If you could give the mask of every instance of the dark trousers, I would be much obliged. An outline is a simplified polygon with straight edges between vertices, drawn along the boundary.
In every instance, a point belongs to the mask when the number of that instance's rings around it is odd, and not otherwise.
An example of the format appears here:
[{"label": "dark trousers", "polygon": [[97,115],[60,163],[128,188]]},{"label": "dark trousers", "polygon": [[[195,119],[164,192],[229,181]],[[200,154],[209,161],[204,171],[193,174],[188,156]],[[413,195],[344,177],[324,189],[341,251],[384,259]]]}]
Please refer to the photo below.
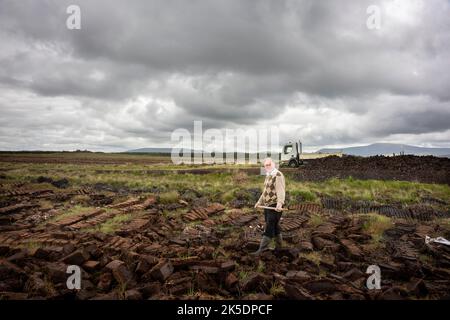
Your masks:
[{"label": "dark trousers", "polygon": [[[280,234],[281,230],[280,231],[279,221],[281,217],[282,212],[278,212],[274,210],[268,209],[264,209],[265,221],[266,226],[265,229],[264,236],[266,236],[270,238],[273,238]],[[275,204],[268,206],[276,208],[276,204]]]}]

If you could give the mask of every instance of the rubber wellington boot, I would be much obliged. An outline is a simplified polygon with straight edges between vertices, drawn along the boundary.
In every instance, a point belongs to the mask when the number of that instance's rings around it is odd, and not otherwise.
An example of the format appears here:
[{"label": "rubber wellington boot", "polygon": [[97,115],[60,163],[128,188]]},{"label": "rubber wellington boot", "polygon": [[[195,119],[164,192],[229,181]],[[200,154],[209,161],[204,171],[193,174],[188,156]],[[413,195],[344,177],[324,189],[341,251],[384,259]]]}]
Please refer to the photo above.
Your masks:
[{"label": "rubber wellington boot", "polygon": [[262,240],[261,240],[259,249],[255,252],[251,253],[253,255],[257,256],[261,254],[264,251],[268,250],[268,247],[271,240],[272,239],[266,236],[263,236]]},{"label": "rubber wellington boot", "polygon": [[279,234],[275,237],[275,249],[277,250],[282,249],[282,237],[281,233]]}]

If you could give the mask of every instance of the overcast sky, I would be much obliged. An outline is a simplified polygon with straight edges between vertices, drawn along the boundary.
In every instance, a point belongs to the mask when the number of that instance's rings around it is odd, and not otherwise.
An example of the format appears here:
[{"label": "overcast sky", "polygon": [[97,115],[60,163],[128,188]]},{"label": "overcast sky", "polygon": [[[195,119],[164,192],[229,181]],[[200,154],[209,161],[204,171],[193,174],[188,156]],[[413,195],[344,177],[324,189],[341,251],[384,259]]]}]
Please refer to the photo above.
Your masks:
[{"label": "overcast sky", "polygon": [[[100,151],[120,151],[134,148],[171,146],[170,135],[177,128],[193,129],[193,120],[202,120],[204,128],[260,128],[279,124],[282,140],[301,138],[307,151],[322,147],[347,146],[377,142],[394,142],[425,146],[450,147],[450,4],[449,0],[322,1],[172,0],[113,1],[109,0],[0,0],[0,150],[63,150],[86,149]],[[68,30],[66,8],[73,3],[81,7],[81,30]],[[377,5],[380,9],[380,29],[368,29],[368,5]]]}]

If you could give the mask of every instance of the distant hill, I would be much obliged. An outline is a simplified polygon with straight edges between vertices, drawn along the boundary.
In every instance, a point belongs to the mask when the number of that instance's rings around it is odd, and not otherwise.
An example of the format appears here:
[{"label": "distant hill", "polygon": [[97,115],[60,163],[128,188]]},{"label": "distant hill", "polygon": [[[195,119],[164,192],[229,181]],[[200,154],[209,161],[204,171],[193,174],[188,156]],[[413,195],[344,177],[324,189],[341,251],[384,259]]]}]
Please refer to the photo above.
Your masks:
[{"label": "distant hill", "polygon": [[388,155],[397,155],[401,154],[418,155],[431,155],[441,157],[449,157],[450,153],[450,148],[434,148],[420,147],[402,144],[384,143],[376,143],[371,145],[363,146],[352,147],[342,148],[326,148],[318,150],[318,152],[326,153],[331,152],[341,152],[348,155],[363,156]]},{"label": "distant hill", "polygon": [[[316,151],[322,153],[330,153],[341,152],[348,155],[363,156],[386,155],[390,156],[394,154],[397,155],[401,154],[424,155],[431,155],[439,157],[450,157],[450,148],[431,148],[411,146],[411,145],[387,143],[375,143],[370,145],[344,148],[324,148]],[[172,148],[140,148],[127,151],[124,153],[146,153],[165,154],[169,154],[172,152]],[[188,152],[193,150],[185,150]]]}]

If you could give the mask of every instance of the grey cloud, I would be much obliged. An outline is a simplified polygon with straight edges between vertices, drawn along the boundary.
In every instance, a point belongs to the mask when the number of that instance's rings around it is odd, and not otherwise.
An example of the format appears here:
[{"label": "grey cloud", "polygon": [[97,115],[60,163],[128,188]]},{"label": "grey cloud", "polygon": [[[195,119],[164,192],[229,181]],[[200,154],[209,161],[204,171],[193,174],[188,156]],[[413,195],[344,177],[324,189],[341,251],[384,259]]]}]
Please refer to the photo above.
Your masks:
[{"label": "grey cloud", "polygon": [[[203,120],[206,128],[218,128],[267,124],[290,124],[291,132],[302,131],[311,145],[343,144],[387,139],[398,134],[418,135],[418,144],[433,141],[432,134],[440,141],[449,127],[445,120],[450,109],[450,19],[450,3],[442,0],[420,1],[396,1],[400,6],[390,11],[393,1],[297,1],[261,0],[256,2],[236,1],[78,1],[82,14],[82,31],[65,29],[66,9],[72,1],[41,0],[25,1],[0,0],[0,39],[3,51],[0,55],[0,92],[8,92],[8,97],[0,101],[5,127],[2,132],[2,147],[14,146],[14,132],[20,129],[26,137],[20,143],[25,146],[40,145],[42,140],[51,140],[52,145],[72,145],[75,140],[100,148],[138,143],[165,144],[172,130],[182,127],[191,128],[193,120]],[[366,7],[378,3],[382,8],[382,30],[372,31],[366,28]],[[12,110],[11,106],[24,92],[28,92],[27,107]],[[41,112],[36,122],[32,105],[54,105],[51,110]],[[57,139],[58,133],[71,136],[74,140]],[[292,118],[290,108],[299,112]]]}]

